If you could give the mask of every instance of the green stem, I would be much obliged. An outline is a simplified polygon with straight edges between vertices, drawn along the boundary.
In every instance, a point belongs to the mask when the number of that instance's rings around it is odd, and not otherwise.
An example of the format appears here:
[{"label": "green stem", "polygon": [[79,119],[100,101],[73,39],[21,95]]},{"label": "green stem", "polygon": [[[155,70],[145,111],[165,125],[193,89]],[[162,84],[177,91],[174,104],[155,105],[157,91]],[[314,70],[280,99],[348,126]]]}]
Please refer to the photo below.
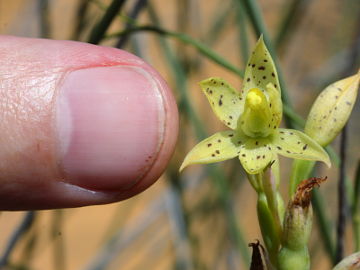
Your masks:
[{"label": "green stem", "polygon": [[250,183],[257,193],[262,192],[263,190],[262,183],[262,179],[260,175],[261,174],[247,174],[247,177]]},{"label": "green stem", "polygon": [[355,178],[355,185],[353,197],[352,217],[354,236],[355,247],[355,251],[360,251],[360,200],[360,159],[358,162]]},{"label": "green stem", "polygon": [[279,193],[277,191],[276,185],[274,179],[271,179],[270,173],[270,169],[267,169],[265,173],[255,174],[246,174],[251,184],[254,188],[258,195],[257,207],[258,219],[263,239],[270,258],[271,263],[275,266],[277,265],[277,256],[280,246],[282,228],[279,211],[278,202]]},{"label": "green stem", "polygon": [[242,78],[244,74],[244,72],[236,67],[204,44],[196,40],[185,34],[166,30],[156,26],[149,25],[142,26],[132,27],[120,32],[114,33],[106,36],[106,39],[109,39],[123,35],[127,35],[133,32],[144,31],[150,31],[162,35],[175,38],[181,41],[194,47],[200,53],[221,66],[236,74]]},{"label": "green stem", "polygon": [[93,29],[90,35],[89,40],[88,42],[94,44],[98,44],[103,38],[107,30],[115,17],[120,11],[122,7],[126,0],[113,0],[109,7],[107,9],[104,15],[101,19]]},{"label": "green stem", "polygon": [[277,265],[277,257],[280,246],[280,239],[278,234],[278,230],[272,214],[268,203],[267,198],[264,192],[258,192],[257,210],[258,218],[262,236],[267,250],[269,255],[270,260],[275,269]]},{"label": "green stem", "polygon": [[305,0],[291,0],[287,5],[286,9],[280,22],[274,43],[275,47],[280,52],[282,48],[286,48],[287,43],[290,35],[296,33],[294,30],[304,16],[306,9],[311,3],[313,1]]},{"label": "green stem", "polygon": [[249,57],[248,36],[246,28],[246,13],[242,2],[237,0],[235,2],[236,6],[237,16],[236,16],[239,28],[239,38],[240,44],[241,56],[243,63],[244,66],[246,66]]},{"label": "green stem", "polygon": [[277,190],[274,178],[271,174],[271,170],[269,169],[264,173],[263,180],[263,189],[267,199],[269,209],[271,213],[274,220],[275,228],[279,239],[281,239],[282,231],[282,223],[280,217],[279,209],[278,200],[281,199],[281,195]]},{"label": "green stem", "polygon": [[64,270],[65,268],[65,245],[64,241],[65,237],[61,235],[63,224],[64,217],[63,216],[63,210],[54,210],[52,214],[53,214],[53,218],[52,222],[53,222],[51,229],[51,234],[52,238],[55,242],[54,243],[53,256],[54,254],[54,268],[52,269],[60,270]]}]

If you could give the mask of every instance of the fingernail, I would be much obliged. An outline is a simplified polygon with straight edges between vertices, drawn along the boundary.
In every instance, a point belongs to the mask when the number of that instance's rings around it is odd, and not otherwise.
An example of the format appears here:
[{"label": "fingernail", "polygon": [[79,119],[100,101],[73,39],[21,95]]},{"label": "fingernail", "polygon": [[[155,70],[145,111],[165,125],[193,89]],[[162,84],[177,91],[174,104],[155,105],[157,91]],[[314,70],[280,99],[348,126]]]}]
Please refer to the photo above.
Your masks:
[{"label": "fingernail", "polygon": [[59,91],[57,99],[56,116],[58,138],[59,142],[58,149],[61,167],[64,173],[65,182],[91,189],[110,190],[121,190],[130,188],[145,176],[154,163],[163,139],[165,112],[162,96],[155,79],[145,70],[139,67],[125,66],[116,66],[112,67],[99,67],[77,70],[66,75]]}]

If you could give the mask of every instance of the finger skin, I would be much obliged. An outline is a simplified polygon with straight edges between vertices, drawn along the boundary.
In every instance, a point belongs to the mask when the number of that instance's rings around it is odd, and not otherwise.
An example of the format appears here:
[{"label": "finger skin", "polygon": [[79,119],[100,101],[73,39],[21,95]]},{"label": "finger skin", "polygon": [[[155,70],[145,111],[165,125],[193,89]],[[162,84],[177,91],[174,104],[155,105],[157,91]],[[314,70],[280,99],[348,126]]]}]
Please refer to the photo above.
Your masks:
[{"label": "finger skin", "polygon": [[[158,73],[141,59],[122,50],[69,41],[59,41],[0,36],[0,114],[0,209],[7,210],[42,209],[72,207],[108,203],[126,199],[144,190],[156,181],[164,170],[173,152],[177,137],[178,129],[178,114],[176,104],[171,92],[165,82]],[[120,179],[117,185],[102,187],[102,178],[96,178],[97,184],[95,189],[93,183],[88,185],[83,179],[81,183],[69,181],[64,170],[58,148],[59,141],[56,128],[56,102],[59,96],[59,90],[66,76],[72,72],[84,69],[109,66],[126,66],[140,68],[150,74],[161,94],[164,116],[162,132],[159,136],[159,148],[155,155],[150,168],[146,172],[144,176],[132,186],[126,185],[122,186],[122,182],[126,183],[128,179]]]}]

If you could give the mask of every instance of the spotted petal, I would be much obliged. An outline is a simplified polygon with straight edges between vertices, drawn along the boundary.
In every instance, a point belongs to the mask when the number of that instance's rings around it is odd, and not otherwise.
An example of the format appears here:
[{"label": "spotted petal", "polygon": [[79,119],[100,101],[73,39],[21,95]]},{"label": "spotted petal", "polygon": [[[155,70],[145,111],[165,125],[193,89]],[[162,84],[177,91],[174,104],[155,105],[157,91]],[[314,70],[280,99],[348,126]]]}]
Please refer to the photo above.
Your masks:
[{"label": "spotted petal", "polygon": [[250,174],[255,174],[259,173],[264,170],[265,167],[274,159],[273,155],[273,151],[269,145],[270,140],[267,138],[254,139],[248,137],[245,143],[241,146],[240,151],[239,158],[242,165],[246,172]]},{"label": "spotted petal", "polygon": [[269,104],[272,117],[272,126],[274,126],[278,127],[280,124],[282,116],[282,104],[280,92],[276,89],[272,83],[270,83],[265,87],[267,87],[267,91],[269,99]]},{"label": "spotted petal", "polygon": [[230,131],[225,131],[216,133],[210,137],[204,140],[195,146],[187,155],[180,168],[180,172],[189,165],[196,164],[205,164],[218,162],[230,159],[236,157],[238,154],[239,149],[238,145],[241,143],[238,138],[234,131],[228,130]]},{"label": "spotted petal", "polygon": [[300,131],[289,129],[279,129],[273,133],[271,140],[272,140],[273,148],[277,153],[287,157],[305,160],[322,161],[330,167],[331,163],[328,155],[325,151],[320,145],[307,135]]},{"label": "spotted petal", "polygon": [[315,101],[309,114],[305,127],[305,133],[311,137],[321,145],[325,146],[333,140],[341,130],[347,122],[355,103],[359,86],[360,74],[359,72],[358,74],[336,82],[325,88]]},{"label": "spotted petal", "polygon": [[279,84],[278,77],[275,65],[267,48],[265,44],[262,35],[257,43],[255,48],[249,60],[245,71],[243,88],[245,95],[249,89],[258,88],[261,90],[266,91],[266,86],[270,83],[272,83],[276,89],[280,89]]},{"label": "spotted petal", "polygon": [[213,78],[209,78],[199,83],[208,100],[214,112],[221,121],[226,125],[232,129],[236,129],[239,116],[243,110],[243,100],[240,94],[240,92],[236,91],[233,87],[224,80],[220,78]]}]

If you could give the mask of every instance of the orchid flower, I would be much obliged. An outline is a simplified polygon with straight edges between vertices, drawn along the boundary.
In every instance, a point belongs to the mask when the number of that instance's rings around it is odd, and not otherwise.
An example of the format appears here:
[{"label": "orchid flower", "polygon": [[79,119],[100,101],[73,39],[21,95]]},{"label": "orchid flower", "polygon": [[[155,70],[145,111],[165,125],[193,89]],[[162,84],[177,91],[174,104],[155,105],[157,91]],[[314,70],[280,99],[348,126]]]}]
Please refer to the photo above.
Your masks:
[{"label": "orchid flower", "polygon": [[278,154],[288,157],[298,159],[323,161],[330,167],[330,160],[327,154],[321,146],[306,134],[298,130],[279,128],[282,116],[282,106],[280,86],[275,66],[262,37],[260,37],[246,67],[242,91],[237,91],[223,79],[214,77],[200,82],[200,86],[207,98],[215,114],[230,130],[219,132],[197,144],[188,154],[180,167],[180,171],[192,164],[205,164],[218,162],[238,157],[243,167],[248,174],[257,174],[264,170],[269,163],[277,159]]}]

